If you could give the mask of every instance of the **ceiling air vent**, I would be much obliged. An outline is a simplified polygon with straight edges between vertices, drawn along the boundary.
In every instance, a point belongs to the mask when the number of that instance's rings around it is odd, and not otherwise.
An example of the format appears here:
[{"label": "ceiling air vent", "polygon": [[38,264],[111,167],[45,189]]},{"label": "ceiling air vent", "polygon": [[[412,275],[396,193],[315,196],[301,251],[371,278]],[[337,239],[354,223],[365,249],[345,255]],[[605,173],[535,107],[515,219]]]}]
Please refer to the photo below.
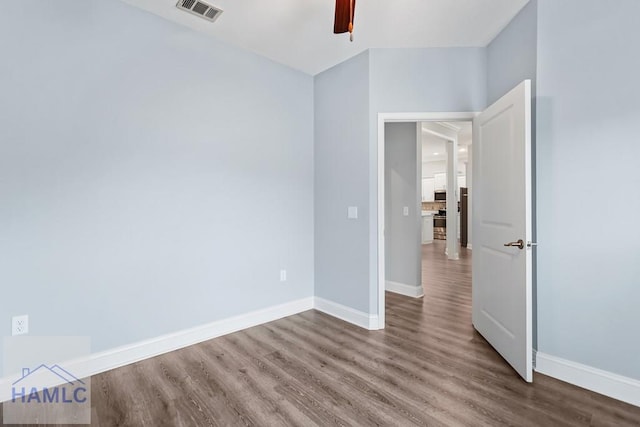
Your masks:
[{"label": "ceiling air vent", "polygon": [[195,15],[199,16],[212,22],[215,21],[222,12],[222,10],[212,6],[206,3],[199,0],[179,0],[176,6],[180,9],[184,10]]}]

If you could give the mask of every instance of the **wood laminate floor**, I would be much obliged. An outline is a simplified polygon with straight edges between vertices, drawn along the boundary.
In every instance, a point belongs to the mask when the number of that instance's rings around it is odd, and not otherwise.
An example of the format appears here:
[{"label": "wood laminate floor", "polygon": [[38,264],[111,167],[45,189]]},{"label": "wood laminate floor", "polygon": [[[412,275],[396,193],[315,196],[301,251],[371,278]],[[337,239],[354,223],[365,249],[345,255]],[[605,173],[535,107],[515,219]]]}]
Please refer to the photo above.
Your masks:
[{"label": "wood laminate floor", "polygon": [[444,256],[444,241],[423,246],[424,298],[414,299],[387,292],[387,323],[385,331],[367,331],[318,312],[310,311],[246,330],[92,377],[93,426],[285,426],[340,425],[437,426],[640,426],[640,409],[538,374],[531,385],[524,383],[471,326],[470,257],[466,250],[462,250],[460,261],[448,261]]}]

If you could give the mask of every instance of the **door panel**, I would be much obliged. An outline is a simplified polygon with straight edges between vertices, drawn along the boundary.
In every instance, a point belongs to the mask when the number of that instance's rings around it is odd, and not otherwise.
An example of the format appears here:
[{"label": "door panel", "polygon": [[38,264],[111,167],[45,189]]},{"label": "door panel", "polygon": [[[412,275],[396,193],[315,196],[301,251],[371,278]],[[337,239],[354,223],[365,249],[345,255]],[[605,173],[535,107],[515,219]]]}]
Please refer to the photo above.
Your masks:
[{"label": "door panel", "polygon": [[521,240],[528,243],[531,239],[531,106],[530,81],[526,80],[474,119],[473,130],[474,199],[473,204],[474,251],[473,256],[473,325],[487,340],[526,381],[532,381],[532,291],[531,251],[528,247],[505,246],[505,243]]}]

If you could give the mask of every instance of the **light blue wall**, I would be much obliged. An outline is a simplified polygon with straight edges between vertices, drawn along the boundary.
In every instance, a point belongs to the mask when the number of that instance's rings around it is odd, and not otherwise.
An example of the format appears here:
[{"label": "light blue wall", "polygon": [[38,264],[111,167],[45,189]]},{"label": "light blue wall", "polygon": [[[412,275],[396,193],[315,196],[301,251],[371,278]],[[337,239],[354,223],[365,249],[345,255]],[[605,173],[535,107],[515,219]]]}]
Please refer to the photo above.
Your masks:
[{"label": "light blue wall", "polygon": [[[418,202],[421,198],[421,189],[418,185],[418,177],[420,173],[418,159],[417,123],[413,122],[406,123],[386,123],[385,128],[385,275],[386,280],[418,288],[422,286],[421,277],[421,208]],[[404,206],[409,208],[408,216],[404,216]]]},{"label": "light blue wall", "polygon": [[371,49],[370,54],[370,86],[369,143],[367,155],[369,159],[369,170],[368,191],[370,195],[369,208],[372,213],[369,226],[369,270],[370,283],[361,285],[369,287],[369,313],[377,313],[378,307],[377,278],[377,166],[378,162],[377,147],[377,121],[379,113],[400,112],[466,112],[481,111],[486,105],[486,83],[487,79],[486,48],[437,48],[435,49]]},{"label": "light blue wall", "polygon": [[[366,313],[369,312],[369,260],[368,256],[370,215],[368,187],[369,183],[369,53],[365,52],[353,58],[315,76],[314,106],[315,122],[315,149],[314,153],[315,197],[315,295]],[[347,210],[350,205],[358,208],[359,216],[357,220],[347,220]]]},{"label": "light blue wall", "polygon": [[508,92],[524,80],[529,78],[532,82],[532,93],[535,94],[537,59],[537,0],[530,0],[528,4],[519,12],[509,24],[487,47],[487,104],[491,104]]},{"label": "light blue wall", "polygon": [[[9,335],[12,315],[29,314],[31,334],[91,335],[94,352],[313,295],[313,78],[249,53],[237,50],[114,0],[60,0],[52,1],[0,2],[0,284],[0,334]],[[279,269],[288,269],[288,282],[279,282]]]},{"label": "light blue wall", "polygon": [[[538,351],[640,379],[638,325],[640,229],[634,215],[640,210],[637,136],[640,58],[630,47],[640,36],[636,20],[640,10],[637,0],[617,0],[615,7],[602,0],[540,0],[527,6],[487,49],[372,49],[313,78],[210,39],[113,0],[37,2],[0,2],[0,284],[0,331],[8,335],[11,315],[30,314],[32,334],[92,335],[95,352],[298,298],[314,294],[365,312],[376,313],[377,113],[407,111],[478,111],[531,73],[536,62],[537,99]],[[533,50],[531,24],[537,8],[537,49]],[[359,206],[359,220],[346,219],[347,206]],[[278,283],[278,269],[287,267],[289,282]]]},{"label": "light blue wall", "polygon": [[[455,48],[451,49],[373,49],[320,74],[315,77],[315,278],[316,295],[367,313],[377,314],[377,116],[379,112],[418,111],[478,111],[486,105],[486,56],[484,48]],[[360,218],[356,221],[347,221],[346,216],[347,206],[359,206]]]},{"label": "light blue wall", "polygon": [[480,111],[486,104],[486,50],[482,48],[435,48],[431,49],[371,49],[371,107],[373,112],[438,112]]},{"label": "light blue wall", "polygon": [[640,156],[639,130],[640,116],[640,58],[635,47],[640,37],[640,28],[637,23],[640,12],[640,2],[633,0],[618,0],[614,3],[602,0],[539,0],[538,21],[537,120],[538,242],[538,349],[542,352],[640,380],[640,342],[638,338],[640,289],[640,230],[637,217],[640,207],[638,163]]}]

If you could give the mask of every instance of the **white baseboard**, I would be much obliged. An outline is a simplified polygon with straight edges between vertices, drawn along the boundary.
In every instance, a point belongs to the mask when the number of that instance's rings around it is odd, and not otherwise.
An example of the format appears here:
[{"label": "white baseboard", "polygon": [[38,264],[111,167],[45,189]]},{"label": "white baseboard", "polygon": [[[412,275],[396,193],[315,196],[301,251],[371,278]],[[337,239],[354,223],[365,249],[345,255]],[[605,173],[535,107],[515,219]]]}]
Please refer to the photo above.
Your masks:
[{"label": "white baseboard", "polygon": [[385,283],[385,290],[388,291],[415,298],[424,296],[424,292],[422,286],[415,286],[387,280]]},{"label": "white baseboard", "polygon": [[[362,312],[331,301],[316,297],[309,297],[222,320],[149,339],[136,343],[92,354],[86,358],[60,363],[77,378],[87,378],[114,369],[157,356],[211,339],[309,310],[314,308],[325,313],[369,330],[379,329],[378,316]],[[0,378],[0,402],[5,402],[12,398],[10,385],[20,377],[17,376]],[[43,387],[54,387],[62,383],[49,383],[39,385]]]},{"label": "white baseboard", "polygon": [[[314,308],[314,297],[310,297],[270,307],[252,312],[169,334],[132,344],[93,354],[86,358],[63,363],[64,368],[79,378],[87,378],[94,375],[189,346],[211,339],[309,310]],[[12,398],[10,386],[19,377],[0,378],[0,402],[5,402]],[[42,386],[53,387],[61,384],[43,384]]]},{"label": "white baseboard", "polygon": [[555,378],[578,386],[625,402],[640,407],[640,381],[571,361],[539,352],[536,352],[536,371]]},{"label": "white baseboard", "polygon": [[[86,358],[65,363],[63,367],[79,378],[85,378],[192,345],[211,339],[309,310],[313,308],[337,318],[369,330],[379,329],[378,317],[319,297],[309,297],[203,325],[132,344],[93,354]],[[628,403],[640,407],[640,381],[543,353],[536,352],[536,371],[549,376]],[[0,403],[11,399],[10,386],[18,377],[0,378]],[[43,384],[43,386],[52,387],[60,384]]]},{"label": "white baseboard", "polygon": [[353,324],[369,330],[375,330],[379,329],[378,315],[371,315],[367,313],[353,309],[335,302],[318,297],[314,297],[314,308],[319,311]]}]

